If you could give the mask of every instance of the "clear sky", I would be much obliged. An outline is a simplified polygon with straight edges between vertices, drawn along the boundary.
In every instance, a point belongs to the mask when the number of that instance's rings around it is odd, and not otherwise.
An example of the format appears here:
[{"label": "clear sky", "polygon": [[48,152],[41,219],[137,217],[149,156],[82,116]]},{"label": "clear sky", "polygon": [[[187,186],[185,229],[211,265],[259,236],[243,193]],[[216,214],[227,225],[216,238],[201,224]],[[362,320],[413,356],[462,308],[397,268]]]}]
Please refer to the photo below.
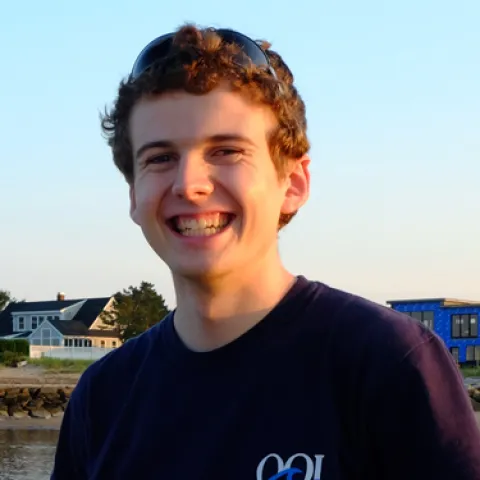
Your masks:
[{"label": "clear sky", "polygon": [[0,24],[0,163],[0,288],[28,301],[53,299],[57,291],[64,291],[67,297],[106,296],[143,280],[153,282],[172,308],[175,299],[168,270],[149,249],[139,230],[129,219],[127,185],[114,166],[99,129],[99,111],[113,100],[119,80],[127,74],[138,52],[149,40],[186,22],[235,28],[255,38],[267,38],[284,57],[296,76],[297,85],[307,104],[312,162],[312,195],[309,203],[280,237],[282,255],[290,270],[381,302],[392,298],[442,296],[480,299],[480,28],[480,2],[476,0],[408,0],[388,2],[384,0],[308,0],[264,2],[251,0],[232,2],[208,0],[175,2],[110,0],[77,2],[29,0],[3,3]]}]

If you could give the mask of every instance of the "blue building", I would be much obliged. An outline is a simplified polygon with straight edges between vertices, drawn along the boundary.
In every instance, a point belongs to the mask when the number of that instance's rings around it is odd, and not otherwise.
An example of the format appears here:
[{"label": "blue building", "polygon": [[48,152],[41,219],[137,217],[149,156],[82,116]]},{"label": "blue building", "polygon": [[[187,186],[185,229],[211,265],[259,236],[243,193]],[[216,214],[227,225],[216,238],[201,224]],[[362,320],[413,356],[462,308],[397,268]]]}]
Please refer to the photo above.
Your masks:
[{"label": "blue building", "polygon": [[441,337],[457,362],[463,364],[480,362],[480,343],[478,323],[480,312],[480,301],[471,301],[443,298],[431,299],[393,300],[386,303],[395,310],[406,314],[418,320],[431,329]]}]

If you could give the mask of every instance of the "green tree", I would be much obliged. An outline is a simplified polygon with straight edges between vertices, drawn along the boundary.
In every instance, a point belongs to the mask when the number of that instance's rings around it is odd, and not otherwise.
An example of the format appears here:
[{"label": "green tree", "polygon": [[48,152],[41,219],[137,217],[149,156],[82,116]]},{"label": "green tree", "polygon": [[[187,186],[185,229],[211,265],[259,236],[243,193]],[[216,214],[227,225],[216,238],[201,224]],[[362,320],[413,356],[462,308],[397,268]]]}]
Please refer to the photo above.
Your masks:
[{"label": "green tree", "polygon": [[129,288],[115,294],[113,303],[110,309],[101,313],[101,318],[106,325],[112,326],[123,342],[140,334],[162,320],[170,312],[162,295],[158,294],[152,284],[147,282],[141,282],[139,287],[130,286]]},{"label": "green tree", "polygon": [[9,291],[5,290],[0,290],[0,311],[2,311],[9,303],[14,302],[15,302],[15,300],[11,295]]}]

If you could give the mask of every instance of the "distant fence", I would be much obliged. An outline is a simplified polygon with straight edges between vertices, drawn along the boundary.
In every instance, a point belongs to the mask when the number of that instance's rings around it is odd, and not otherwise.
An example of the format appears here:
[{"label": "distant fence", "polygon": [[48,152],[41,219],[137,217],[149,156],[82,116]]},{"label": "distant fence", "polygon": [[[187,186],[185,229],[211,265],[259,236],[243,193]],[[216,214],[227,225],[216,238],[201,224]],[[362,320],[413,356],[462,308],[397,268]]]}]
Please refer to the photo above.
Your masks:
[{"label": "distant fence", "polygon": [[73,359],[96,360],[101,358],[114,349],[112,348],[88,347],[60,347],[46,346],[30,345],[30,358],[37,358],[46,357],[62,359]]}]

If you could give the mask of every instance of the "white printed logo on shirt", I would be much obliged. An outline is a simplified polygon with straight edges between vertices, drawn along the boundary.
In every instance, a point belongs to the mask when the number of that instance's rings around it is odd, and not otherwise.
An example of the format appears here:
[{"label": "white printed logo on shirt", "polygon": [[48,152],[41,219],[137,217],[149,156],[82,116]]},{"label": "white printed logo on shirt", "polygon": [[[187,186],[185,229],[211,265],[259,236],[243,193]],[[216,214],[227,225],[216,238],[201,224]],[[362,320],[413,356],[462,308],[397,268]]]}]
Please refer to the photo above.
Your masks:
[{"label": "white printed logo on shirt", "polygon": [[[284,461],[277,453],[271,453],[262,459],[257,468],[256,475],[257,480],[321,480],[322,462],[325,455],[315,455],[313,458],[303,453],[298,453],[293,455]],[[267,478],[264,477],[264,471],[268,461],[268,466],[272,462],[276,463],[277,473]],[[303,463],[303,468],[296,465],[300,465]],[[299,474],[303,474],[302,478]],[[296,466],[293,466],[294,461]]]}]

